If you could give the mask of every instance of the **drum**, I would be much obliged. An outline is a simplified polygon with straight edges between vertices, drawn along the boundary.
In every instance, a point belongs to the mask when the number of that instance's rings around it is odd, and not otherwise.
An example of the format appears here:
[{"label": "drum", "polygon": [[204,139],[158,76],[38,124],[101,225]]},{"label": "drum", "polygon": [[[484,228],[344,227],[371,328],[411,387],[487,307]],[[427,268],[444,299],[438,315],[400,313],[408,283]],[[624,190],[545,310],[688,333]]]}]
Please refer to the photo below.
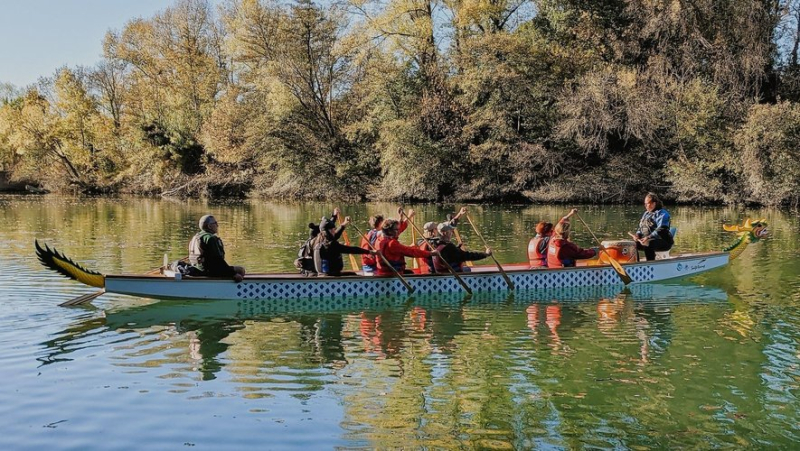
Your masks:
[{"label": "drum", "polygon": [[599,258],[600,262],[608,262],[609,256],[620,263],[636,262],[638,260],[638,256],[635,242],[631,240],[618,240],[614,241],[604,241],[600,244],[605,248],[606,252],[601,252]]}]

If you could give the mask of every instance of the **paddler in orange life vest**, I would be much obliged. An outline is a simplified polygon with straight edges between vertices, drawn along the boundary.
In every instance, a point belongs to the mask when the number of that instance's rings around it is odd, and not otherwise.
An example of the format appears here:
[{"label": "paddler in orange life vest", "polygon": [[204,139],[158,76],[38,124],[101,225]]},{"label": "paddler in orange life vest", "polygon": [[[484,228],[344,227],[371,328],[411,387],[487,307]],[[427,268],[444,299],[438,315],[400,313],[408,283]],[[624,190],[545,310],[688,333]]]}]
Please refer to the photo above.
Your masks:
[{"label": "paddler in orange life vest", "polygon": [[600,250],[597,248],[582,249],[574,243],[569,240],[571,226],[569,220],[562,219],[556,226],[552,237],[548,246],[547,261],[548,268],[572,267],[576,266],[576,259],[587,259],[596,256]]},{"label": "paddler in orange life vest", "polygon": [[[398,241],[398,236],[400,232],[400,222],[392,219],[387,219],[383,221],[381,232],[376,241],[376,248],[394,268],[398,273],[412,273],[406,270],[406,266],[405,257],[420,258],[428,258],[439,253],[422,250],[414,246],[408,246],[404,245]],[[383,276],[395,274],[387,265],[383,258],[377,258],[376,275]]]},{"label": "paddler in orange life vest", "polygon": [[[549,243],[553,233],[553,223],[543,221],[538,223],[535,230],[537,234],[529,241],[528,248],[529,263],[532,268],[547,267],[547,251]],[[570,217],[577,213],[577,209],[572,209],[567,215],[561,218],[559,222],[564,221],[568,221]]]},{"label": "paddler in orange life vest", "polygon": [[[371,228],[366,234],[366,239],[362,237],[360,243],[360,247],[370,251],[370,244],[377,249],[377,240],[381,233],[381,229],[385,218],[381,215],[376,215],[369,218],[368,224]],[[372,254],[366,255],[362,255],[362,270],[366,273],[373,273],[376,271],[379,258]],[[398,210],[399,235],[409,226],[407,220],[403,219],[403,210],[401,206]],[[408,218],[413,218],[415,214],[414,210],[410,209],[408,214]]]}]

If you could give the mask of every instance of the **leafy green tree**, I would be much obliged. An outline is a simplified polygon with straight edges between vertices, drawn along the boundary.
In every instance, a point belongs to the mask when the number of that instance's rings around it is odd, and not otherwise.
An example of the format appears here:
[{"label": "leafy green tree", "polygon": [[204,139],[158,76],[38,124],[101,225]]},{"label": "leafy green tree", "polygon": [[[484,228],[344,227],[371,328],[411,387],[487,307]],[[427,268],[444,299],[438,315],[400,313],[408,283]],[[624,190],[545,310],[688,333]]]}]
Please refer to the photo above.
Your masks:
[{"label": "leafy green tree", "polygon": [[734,140],[738,158],[737,163],[746,177],[742,187],[746,189],[750,201],[772,206],[789,205],[795,208],[800,204],[800,148],[800,107],[795,103],[781,102],[774,105],[754,105],[749,112],[747,120],[736,132]]}]

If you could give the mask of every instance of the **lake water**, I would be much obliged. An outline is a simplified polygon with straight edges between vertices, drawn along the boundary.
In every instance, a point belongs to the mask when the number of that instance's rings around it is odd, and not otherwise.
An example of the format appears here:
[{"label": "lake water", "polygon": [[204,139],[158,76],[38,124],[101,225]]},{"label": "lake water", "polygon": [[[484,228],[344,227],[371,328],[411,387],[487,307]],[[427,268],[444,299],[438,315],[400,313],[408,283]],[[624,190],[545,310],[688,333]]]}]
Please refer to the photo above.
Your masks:
[{"label": "lake water", "polygon": [[[108,273],[137,273],[159,266],[166,252],[171,260],[181,257],[201,215],[215,213],[230,262],[246,266],[250,272],[289,271],[298,246],[307,235],[306,224],[329,212],[333,205],[260,202],[214,203],[157,200],[1,196],[0,211],[0,449],[376,449],[486,449],[797,448],[800,441],[800,224],[796,214],[778,211],[676,207],[669,209],[679,230],[674,252],[719,250],[735,240],[720,227],[751,217],[768,219],[771,235],[726,267],[686,280],[620,289],[556,290],[540,293],[478,295],[465,301],[459,294],[369,299],[278,308],[264,303],[157,301],[106,294],[85,307],[61,308],[58,303],[94,290],[41,268],[33,252],[34,238],[48,243],[89,268]],[[502,262],[523,261],[533,225],[541,219],[555,220],[568,210],[561,206],[471,205],[473,219]],[[623,238],[637,223],[641,207],[583,206],[580,213],[600,238]],[[393,213],[392,204],[339,205],[360,227],[371,213]],[[417,223],[441,219],[455,206],[411,205],[418,211]],[[591,246],[591,235],[576,223],[574,241]],[[478,237],[465,224],[459,229],[466,242],[477,248]]]}]

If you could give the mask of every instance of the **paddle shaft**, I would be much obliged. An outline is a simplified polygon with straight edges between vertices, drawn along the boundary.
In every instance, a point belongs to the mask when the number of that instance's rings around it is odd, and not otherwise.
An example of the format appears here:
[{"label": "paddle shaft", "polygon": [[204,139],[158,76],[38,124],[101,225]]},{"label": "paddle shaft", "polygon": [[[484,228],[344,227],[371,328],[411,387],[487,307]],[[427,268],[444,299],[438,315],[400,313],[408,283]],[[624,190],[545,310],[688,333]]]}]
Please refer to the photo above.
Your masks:
[{"label": "paddle shaft", "polygon": [[[353,271],[358,271],[359,269],[358,265],[357,265],[355,256],[352,254],[348,254],[351,265],[353,269]],[[344,240],[346,245],[350,246],[350,241],[346,231],[343,231],[342,236]]]},{"label": "paddle shaft", "polygon": [[377,253],[386,265],[388,267],[391,269],[395,276],[397,276],[410,293],[414,293],[414,287],[410,285],[402,275],[395,269],[381,252],[378,252],[366,236],[362,233],[358,227],[353,224],[353,227],[357,232],[365,241],[372,250],[377,252]]},{"label": "paddle shaft", "polygon": [[[472,290],[455,271],[449,263],[440,255],[439,260],[443,262],[445,266],[448,270],[456,279],[461,286],[468,294],[472,294]],[[408,222],[412,227],[419,235],[424,236],[412,220],[403,212],[402,215],[405,216]],[[425,242],[432,251],[436,251],[435,250],[429,241],[425,238]]]},{"label": "paddle shaft", "polygon": [[575,214],[584,226],[590,233],[598,245],[601,252],[605,253],[609,260],[609,262],[613,268],[625,285],[627,285],[632,282],[632,279],[627,273],[618,261],[611,256],[605,249],[600,241],[582,218],[578,213]]},{"label": "paddle shaft", "polygon": [[[415,230],[413,229],[411,230],[412,240],[412,245],[416,246],[417,241],[416,234]],[[413,257],[412,262],[412,266],[414,269],[418,269],[419,267],[418,259]]]},{"label": "paddle shaft", "polygon": [[[513,283],[508,276],[502,266],[494,256],[493,254],[490,256],[495,263],[497,267],[504,279],[509,288],[512,290],[514,289]],[[485,248],[488,248],[488,245],[483,237],[476,227],[470,217],[468,213],[466,216],[467,220],[470,224],[476,234],[482,242]]]}]

